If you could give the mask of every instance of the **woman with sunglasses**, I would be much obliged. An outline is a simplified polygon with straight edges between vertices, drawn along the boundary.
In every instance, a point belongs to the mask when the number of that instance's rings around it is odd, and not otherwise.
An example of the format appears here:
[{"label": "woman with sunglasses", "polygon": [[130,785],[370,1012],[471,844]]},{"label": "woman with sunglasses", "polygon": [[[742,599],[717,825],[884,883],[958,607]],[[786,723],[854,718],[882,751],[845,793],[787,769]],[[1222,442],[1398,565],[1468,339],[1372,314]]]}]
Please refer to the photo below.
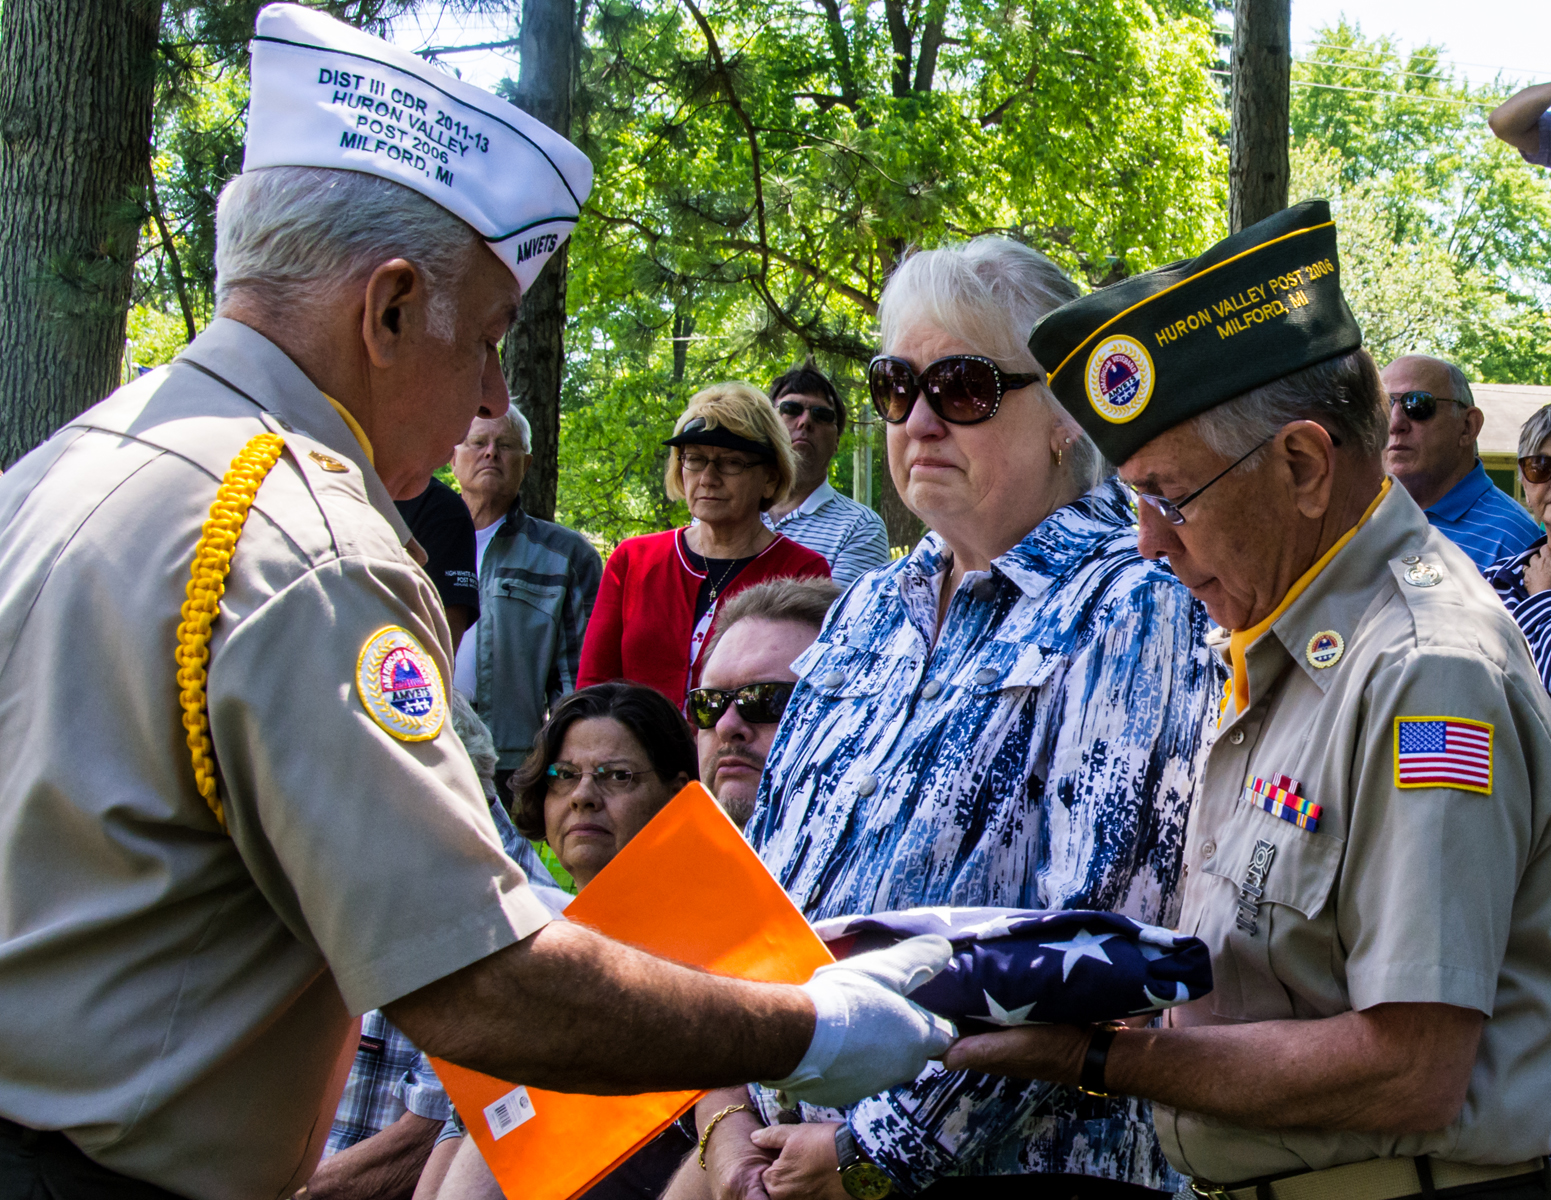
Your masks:
[{"label": "woman with sunglasses", "polygon": [[[1543,684],[1551,690],[1551,548],[1544,533],[1523,552],[1501,558],[1484,572],[1527,639]],[[1524,504],[1535,521],[1544,526],[1551,517],[1551,404],[1537,411],[1520,427],[1518,469],[1524,492]]]},{"label": "woman with sunglasses", "polygon": [[823,556],[766,527],[761,514],[790,491],[795,477],[795,458],[787,430],[764,394],[745,382],[722,382],[698,391],[676,423],[664,480],[668,498],[685,501],[695,523],[678,529],[626,539],[609,557],[583,641],[577,686],[624,678],[649,685],[680,706],[695,681],[719,603],[746,587],[772,577],[829,577],[829,567]]},{"label": "woman with sunglasses", "polygon": [[[793,665],[799,680],[776,733],[748,837],[809,919],[938,905],[1105,909],[1163,925],[1175,919],[1185,816],[1201,733],[1221,694],[1220,676],[1205,646],[1206,614],[1170,572],[1138,556],[1135,509],[1127,492],[1102,474],[1096,450],[1050,395],[1026,343],[1036,321],[1078,291],[1049,259],[1010,241],[983,237],[958,248],[918,253],[901,264],[880,298],[882,352],[869,369],[870,397],[887,427],[888,465],[901,498],[931,529],[912,553],[851,589],[832,610],[818,639]],[[770,1200],[847,1196],[837,1165],[870,1159],[902,1192],[938,1198],[1011,1193],[1144,1198],[1171,1194],[1178,1182],[1161,1155],[1145,1102],[1081,1096],[1072,1088],[932,1070],[910,1085],[864,1100],[844,1114],[803,1109],[803,1124],[781,1124],[768,1092],[718,1093],[698,1106],[701,1133],[722,1108],[744,1101],[755,1107],[723,1117],[707,1140],[708,1173],[685,1168],[670,1197],[717,1196],[758,1172]],[[1113,391],[1134,366],[1118,358],[1098,363]],[[988,1186],[990,1175],[1051,1177]]]}]

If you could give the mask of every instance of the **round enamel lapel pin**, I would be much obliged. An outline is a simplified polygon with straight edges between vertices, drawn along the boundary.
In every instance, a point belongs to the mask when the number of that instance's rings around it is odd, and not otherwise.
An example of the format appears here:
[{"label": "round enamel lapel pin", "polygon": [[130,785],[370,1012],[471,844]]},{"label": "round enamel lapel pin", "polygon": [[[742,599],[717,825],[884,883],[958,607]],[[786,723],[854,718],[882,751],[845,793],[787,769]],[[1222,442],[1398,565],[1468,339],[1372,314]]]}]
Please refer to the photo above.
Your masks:
[{"label": "round enamel lapel pin", "polygon": [[1313,668],[1324,669],[1333,666],[1339,661],[1344,653],[1344,640],[1338,632],[1331,630],[1317,632],[1308,642],[1305,653],[1307,661]]},{"label": "round enamel lapel pin", "polygon": [[357,689],[366,710],[375,722],[391,735],[403,741],[425,741],[436,737],[446,716],[447,705],[441,677],[434,661],[413,635],[401,627],[385,627],[369,637],[361,650],[357,670]]}]

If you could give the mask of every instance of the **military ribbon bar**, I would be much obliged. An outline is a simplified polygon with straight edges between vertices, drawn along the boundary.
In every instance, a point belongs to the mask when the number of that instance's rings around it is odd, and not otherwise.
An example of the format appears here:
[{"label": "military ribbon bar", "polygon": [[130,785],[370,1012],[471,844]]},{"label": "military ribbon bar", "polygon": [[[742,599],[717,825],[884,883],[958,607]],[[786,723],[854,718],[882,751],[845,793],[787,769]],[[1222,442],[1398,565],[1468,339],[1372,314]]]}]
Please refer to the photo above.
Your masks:
[{"label": "military ribbon bar", "polygon": [[1302,785],[1288,776],[1279,774],[1268,780],[1253,776],[1247,780],[1246,794],[1251,801],[1265,811],[1310,832],[1316,832],[1323,807],[1298,793]]}]

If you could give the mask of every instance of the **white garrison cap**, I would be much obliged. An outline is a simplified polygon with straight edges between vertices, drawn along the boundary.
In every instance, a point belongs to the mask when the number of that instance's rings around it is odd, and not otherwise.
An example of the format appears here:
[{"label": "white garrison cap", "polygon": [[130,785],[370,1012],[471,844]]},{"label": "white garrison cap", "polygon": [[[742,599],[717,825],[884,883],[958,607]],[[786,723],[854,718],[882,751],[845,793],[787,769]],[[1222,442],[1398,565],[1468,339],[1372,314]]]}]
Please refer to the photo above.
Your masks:
[{"label": "white garrison cap", "polygon": [[307,166],[361,171],[389,179],[422,193],[471,225],[511,269],[526,294],[548,257],[568,238],[592,185],[592,165],[584,153],[544,124],[490,93],[454,78],[413,55],[317,11],[294,4],[276,3],[261,9],[251,50],[251,94],[244,171],[276,166]]}]

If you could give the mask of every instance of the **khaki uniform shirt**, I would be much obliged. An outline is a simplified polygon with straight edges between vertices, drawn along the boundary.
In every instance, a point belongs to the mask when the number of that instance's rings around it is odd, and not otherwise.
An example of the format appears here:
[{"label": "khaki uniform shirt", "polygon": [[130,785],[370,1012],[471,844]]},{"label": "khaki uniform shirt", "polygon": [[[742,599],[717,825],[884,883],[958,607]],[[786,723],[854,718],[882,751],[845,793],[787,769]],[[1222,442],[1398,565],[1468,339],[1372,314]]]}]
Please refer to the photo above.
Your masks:
[{"label": "khaki uniform shirt", "polygon": [[[523,938],[551,919],[504,854],[471,764],[448,720],[426,741],[401,741],[368,713],[355,680],[362,649],[384,626],[403,628],[449,677],[449,635],[433,586],[403,548],[409,535],[359,444],[324,396],[274,344],[236,321],[216,320],[179,361],[119,390],[18,463],[0,483],[0,1013],[0,1114],[34,1128],[61,1130],[103,1165],[199,1200],[285,1196],[308,1179],[326,1137],[354,1047],[354,1019]],[[237,548],[211,645],[209,712],[229,837],[196,791],[178,703],[174,648],[191,558],[222,474],[250,437],[278,432],[287,449],[260,489]]]},{"label": "khaki uniform shirt", "polygon": [[[1188,834],[1182,931],[1200,936],[1211,950],[1216,990],[1170,1014],[1175,1025],[1278,1020],[1308,1021],[1306,1037],[1319,1038],[1316,1020],[1389,1002],[1444,1003],[1488,1015],[1463,1112],[1446,1130],[1417,1135],[1255,1129],[1155,1105],[1159,1140],[1177,1169],[1221,1183],[1395,1155],[1428,1155],[1455,1162],[1510,1165],[1551,1151],[1551,856],[1551,707],[1523,637],[1469,558],[1430,526],[1408,494],[1397,484],[1350,541],[1247,652],[1249,706],[1225,721],[1208,755]],[[1311,830],[1270,813],[1249,785],[1278,783],[1323,808]],[[1490,779],[1483,790],[1416,782],[1442,771],[1454,776],[1479,771],[1482,725],[1490,731]],[[1447,757],[1416,751],[1450,725]]]}]

